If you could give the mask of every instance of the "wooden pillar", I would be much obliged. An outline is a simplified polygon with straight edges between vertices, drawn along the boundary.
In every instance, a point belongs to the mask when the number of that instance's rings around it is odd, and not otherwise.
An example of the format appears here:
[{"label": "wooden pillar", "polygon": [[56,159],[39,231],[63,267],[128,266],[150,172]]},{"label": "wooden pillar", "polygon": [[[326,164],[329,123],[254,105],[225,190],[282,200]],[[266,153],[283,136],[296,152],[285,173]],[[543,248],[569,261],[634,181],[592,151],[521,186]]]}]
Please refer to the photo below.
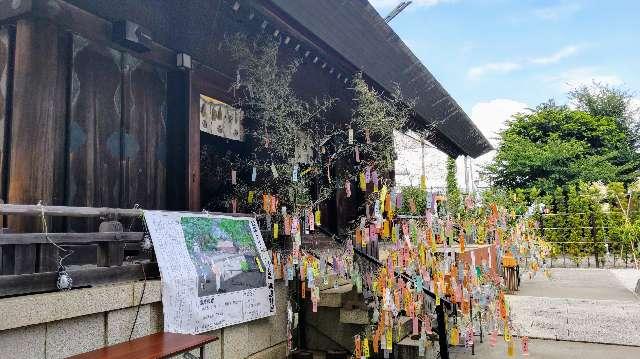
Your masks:
[{"label": "wooden pillar", "polygon": [[[6,202],[7,196],[8,156],[8,151],[11,111],[11,104],[13,69],[13,47],[15,34],[9,26],[0,28],[0,199]],[[0,216],[0,222],[5,225]]]},{"label": "wooden pillar", "polygon": [[200,157],[201,153],[200,142],[200,93],[196,90],[191,79],[191,87],[188,95],[190,99],[190,115],[188,119],[188,132],[187,136],[188,154],[188,179],[187,183],[188,203],[188,209],[192,211],[201,211],[200,184]]},{"label": "wooden pillar", "polygon": [[[56,26],[43,20],[20,20],[17,24],[15,47],[15,64],[13,80],[12,112],[10,142],[10,156],[8,190],[8,202],[19,204],[34,204],[40,201],[49,205],[63,204],[64,199],[66,126],[67,108],[67,93],[69,36],[59,32]],[[8,223],[9,228],[15,231],[30,231],[39,230],[41,221],[39,217],[23,217],[9,216]]]},{"label": "wooden pillar", "polygon": [[[167,76],[168,102],[167,107],[168,119],[167,126],[169,151],[168,155],[167,202],[168,209],[175,210],[199,210],[199,196],[198,198],[198,206],[191,206],[195,202],[192,181],[193,177],[192,168],[194,167],[198,169],[197,194],[199,195],[199,123],[197,130],[197,151],[192,151],[190,122],[191,114],[191,104],[192,72],[188,69],[169,72]],[[191,164],[191,157],[197,153],[197,166]]]}]

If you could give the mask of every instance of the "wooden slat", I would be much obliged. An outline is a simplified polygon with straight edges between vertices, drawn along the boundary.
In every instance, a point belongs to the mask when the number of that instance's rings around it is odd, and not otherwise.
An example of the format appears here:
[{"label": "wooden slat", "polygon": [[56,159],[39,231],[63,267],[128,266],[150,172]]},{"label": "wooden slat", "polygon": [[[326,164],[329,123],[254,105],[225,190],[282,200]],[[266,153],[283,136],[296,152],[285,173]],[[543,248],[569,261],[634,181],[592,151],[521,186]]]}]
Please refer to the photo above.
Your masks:
[{"label": "wooden slat", "polygon": [[43,210],[46,216],[84,217],[137,217],[142,216],[143,212],[139,209],[108,208],[106,207],[82,207],[60,206],[47,206],[29,205],[7,204],[0,204],[0,214],[11,215],[41,216]]},{"label": "wooden slat", "polygon": [[59,264],[58,260],[59,256],[59,248],[52,244],[36,244],[36,272],[47,272],[56,271]]},{"label": "wooden slat", "polygon": [[31,273],[36,272],[36,246],[31,244],[27,245],[21,244],[16,245],[2,245],[2,267],[0,271],[0,274],[5,275],[11,275]]},{"label": "wooden slat", "polygon": [[[14,83],[12,102],[11,145],[8,202],[19,203],[36,203],[41,200],[48,204],[62,204],[64,197],[64,186],[66,121],[68,62],[69,39],[67,34],[59,33],[56,26],[41,20],[18,20],[16,33]],[[38,229],[40,223],[37,219],[14,217],[9,216],[8,227],[17,232],[21,232]]]},{"label": "wooden slat", "polygon": [[98,243],[103,242],[138,242],[142,240],[143,236],[143,232],[112,232],[108,233],[102,232],[94,233],[50,233],[45,235],[44,233],[4,233],[0,234],[0,245],[41,244],[45,244],[49,243],[48,238],[55,243],[62,244]]},{"label": "wooden slat", "polygon": [[[73,35],[73,46],[69,140],[67,188],[66,204],[74,206],[102,206],[119,207],[120,190],[121,107],[121,53],[94,43],[79,36]],[[94,220],[80,219],[72,219],[67,222],[69,231],[85,232],[96,229],[98,223]]]},{"label": "wooden slat", "polygon": [[136,204],[149,209],[166,209],[166,160],[167,156],[166,139],[166,73],[125,53],[123,59],[124,69],[123,96],[123,147],[122,160],[123,164],[122,195],[121,205],[125,207],[132,207]]},{"label": "wooden slat", "polygon": [[[78,288],[118,282],[122,282],[135,281],[144,279],[142,268],[142,264],[133,264],[114,267],[100,267],[85,269],[71,270],[67,271],[73,280],[73,287]],[[57,272],[51,272],[49,273],[42,273],[0,276],[0,297],[56,291]],[[147,279],[158,278],[159,274],[157,263],[146,263],[144,271]]]},{"label": "wooden slat", "polygon": [[87,353],[76,355],[68,359],[127,359],[135,357],[137,359],[152,359],[167,358],[196,349],[217,340],[217,337],[208,335],[191,335],[168,333],[158,333],[100,349]]}]

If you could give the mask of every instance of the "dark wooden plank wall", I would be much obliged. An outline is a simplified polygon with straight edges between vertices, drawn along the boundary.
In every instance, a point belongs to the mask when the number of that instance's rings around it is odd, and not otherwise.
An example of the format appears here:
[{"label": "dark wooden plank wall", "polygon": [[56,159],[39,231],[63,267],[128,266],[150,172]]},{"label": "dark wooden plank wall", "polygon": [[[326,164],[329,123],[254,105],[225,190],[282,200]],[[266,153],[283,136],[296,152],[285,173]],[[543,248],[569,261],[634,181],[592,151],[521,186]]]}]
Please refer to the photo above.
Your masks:
[{"label": "dark wooden plank wall", "polygon": [[[39,201],[51,205],[103,206],[128,208],[138,204],[144,208],[166,209],[167,183],[166,163],[167,155],[166,107],[167,99],[166,71],[130,55],[65,31],[44,20],[21,20],[16,23],[15,40],[15,66],[12,73],[8,72],[10,40],[8,29],[0,29],[0,111],[0,190],[3,200],[18,204],[34,204]],[[64,223],[60,220],[50,221],[49,231],[97,231],[97,222],[75,218]],[[13,232],[41,231],[40,218],[9,216],[8,225]],[[24,248],[29,256],[40,256],[34,248]],[[6,94],[12,92],[13,101],[6,106]],[[13,78],[13,86],[9,90],[7,78]],[[7,183],[7,188],[2,188],[1,183]],[[9,128],[11,133],[2,133]],[[1,164],[8,159],[8,165]]]},{"label": "dark wooden plank wall", "polygon": [[[70,113],[68,151],[67,204],[75,206],[94,206],[117,207],[120,203],[120,174],[121,110],[121,53],[94,43],[74,34],[72,54],[72,74],[70,88]],[[95,222],[84,219],[69,219],[69,227],[75,231],[89,231],[89,225],[95,227]]]},{"label": "dark wooden plank wall", "polygon": [[156,209],[166,207],[166,161],[167,157],[166,108],[166,73],[127,54],[124,54],[123,107],[123,177],[122,181],[123,195],[121,205],[126,208],[130,208],[137,204],[143,208]]}]

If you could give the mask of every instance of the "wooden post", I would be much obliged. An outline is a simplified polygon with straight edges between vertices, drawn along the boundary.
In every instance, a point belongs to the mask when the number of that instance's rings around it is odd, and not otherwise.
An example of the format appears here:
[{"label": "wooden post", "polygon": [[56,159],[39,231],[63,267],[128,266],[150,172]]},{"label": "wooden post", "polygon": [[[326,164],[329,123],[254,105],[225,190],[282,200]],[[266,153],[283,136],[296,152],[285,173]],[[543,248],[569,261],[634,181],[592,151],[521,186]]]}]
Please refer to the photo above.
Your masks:
[{"label": "wooden post", "polygon": [[190,73],[189,80],[190,88],[188,94],[190,100],[189,105],[189,115],[187,121],[188,126],[187,139],[187,147],[188,169],[187,176],[188,210],[193,211],[201,211],[200,184],[200,153],[201,149],[200,138],[200,106],[199,108],[200,95],[199,91],[197,91],[192,79],[192,73]]},{"label": "wooden post", "polygon": [[189,200],[188,183],[190,178],[189,173],[189,129],[191,81],[191,72],[186,70],[168,72],[167,77],[167,89],[168,93],[167,104],[167,141],[168,147],[172,150],[168,153],[167,170],[171,175],[167,177],[167,208],[170,210],[184,210],[189,208]]},{"label": "wooden post", "polygon": [[[47,204],[60,204],[64,202],[66,122],[69,38],[66,34],[59,31],[57,26],[43,20],[18,20],[17,25],[15,47],[15,64],[13,78],[12,112],[10,142],[10,151],[8,190],[8,203],[35,203],[42,201]],[[29,231],[40,228],[40,218],[33,218],[8,216],[9,228],[18,232]],[[35,257],[35,248],[26,250]],[[50,224],[50,232],[55,225]]]},{"label": "wooden post", "polygon": [[436,306],[436,310],[438,329],[438,335],[440,354],[440,359],[449,359],[448,345],[448,341],[446,329],[446,318],[443,306],[441,303],[440,305]]},{"label": "wooden post", "polygon": [[[98,244],[97,261],[97,266],[100,267],[121,266],[124,258],[124,243],[111,241],[109,242],[103,242]],[[109,221],[100,223],[99,232],[123,232],[123,227],[121,223],[117,221]]]}]

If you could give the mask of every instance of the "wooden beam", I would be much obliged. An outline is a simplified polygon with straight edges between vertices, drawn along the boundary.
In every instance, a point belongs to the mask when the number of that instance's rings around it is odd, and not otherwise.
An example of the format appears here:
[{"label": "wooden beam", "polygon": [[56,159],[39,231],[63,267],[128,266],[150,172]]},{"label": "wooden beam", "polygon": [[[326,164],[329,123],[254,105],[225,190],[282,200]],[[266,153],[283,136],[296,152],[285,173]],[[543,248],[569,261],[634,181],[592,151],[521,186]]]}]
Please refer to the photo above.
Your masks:
[{"label": "wooden beam", "polygon": [[[100,42],[114,48],[128,52],[131,51],[112,42],[112,23],[107,20],[80,8],[65,1],[57,0],[30,0],[34,2],[33,13],[35,17],[43,18],[92,40]],[[143,53],[136,53],[136,57],[167,67],[172,68],[176,68],[176,52],[165,47],[152,40],[150,51]]]},{"label": "wooden beam", "polygon": [[0,204],[0,214],[11,215],[42,216],[42,210],[46,216],[84,217],[135,217],[142,216],[143,212],[141,209],[126,209],[118,208],[96,207],[52,206],[26,205],[6,204]]},{"label": "wooden beam", "polygon": [[0,245],[46,244],[51,242],[50,240],[57,244],[82,244],[108,242],[140,242],[143,237],[143,232],[98,232],[96,233],[51,233],[47,234],[41,233],[0,233]]},{"label": "wooden beam", "polygon": [[32,10],[33,5],[31,0],[23,0],[19,1],[11,0],[0,0],[0,23],[12,22],[19,18],[24,17],[30,14]]},{"label": "wooden beam", "polygon": [[[119,282],[136,281],[141,280],[145,278],[150,279],[159,277],[159,273],[157,263],[147,263],[143,264],[134,264],[115,267],[99,267],[87,269],[67,270],[73,281],[73,288],[79,288]],[[57,272],[50,272],[48,273],[42,273],[0,276],[0,297],[39,293],[57,291],[56,281],[58,276]],[[144,266],[144,275],[143,273],[142,266]]]}]

